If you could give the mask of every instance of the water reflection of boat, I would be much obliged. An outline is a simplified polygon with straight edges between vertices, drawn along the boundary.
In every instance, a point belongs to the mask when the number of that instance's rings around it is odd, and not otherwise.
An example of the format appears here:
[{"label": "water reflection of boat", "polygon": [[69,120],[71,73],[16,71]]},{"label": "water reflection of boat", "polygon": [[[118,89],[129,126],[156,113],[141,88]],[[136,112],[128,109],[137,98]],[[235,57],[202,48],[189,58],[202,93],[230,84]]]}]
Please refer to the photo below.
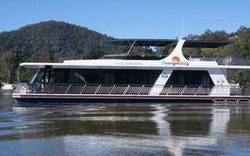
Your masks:
[{"label": "water reflection of boat", "polygon": [[[29,84],[19,84],[12,96],[19,101],[48,102],[147,102],[180,101],[231,101],[236,102],[249,100],[249,96],[245,94],[244,87],[229,83],[226,78],[226,73],[227,69],[250,69],[250,67],[244,60],[236,58],[204,57],[191,57],[187,59],[182,52],[183,47],[213,48],[226,45],[230,42],[214,42],[196,41],[174,40],[145,40],[118,40],[110,41],[110,43],[118,45],[126,45],[133,43],[127,55],[111,56],[106,56],[102,59],[92,60],[68,60],[61,63],[21,63],[21,67],[38,69],[38,72],[34,75]],[[129,54],[133,46],[176,46],[171,54],[158,60],[143,60],[142,57],[135,57]]]},{"label": "water reflection of boat", "polygon": [[[227,133],[231,134],[232,135],[236,134],[236,133],[240,132],[245,135],[249,134],[250,128],[250,122],[249,110],[245,108],[249,106],[242,107],[238,106],[237,106],[235,108],[231,110],[230,115],[230,122],[228,124],[227,129]],[[249,138],[248,136],[247,138]]]},{"label": "water reflection of boat", "polygon": [[230,119],[230,113],[229,109],[220,109],[208,107],[200,108],[199,111],[191,107],[189,108],[186,107],[180,110],[181,107],[171,108],[167,109],[159,105],[153,106],[156,108],[155,115],[152,119],[157,123],[157,127],[159,135],[166,139],[166,145],[171,153],[175,155],[198,154],[198,153],[202,154],[202,152],[208,151],[212,152],[213,147],[215,151],[213,151],[215,155],[218,154],[219,150],[216,150],[218,143],[226,134],[227,124]]},{"label": "water reflection of boat", "polygon": [[[103,105],[99,106],[89,105],[83,105],[68,107],[20,107],[13,109],[18,115],[20,127],[14,132],[21,131],[20,139],[42,137],[51,138],[60,138],[60,144],[62,144],[63,151],[86,150],[90,152],[88,149],[96,149],[99,153],[100,151],[114,153],[118,151],[128,152],[139,151],[161,153],[169,153],[175,155],[186,155],[203,154],[203,152],[209,152],[209,154],[216,155],[225,153],[228,145],[232,141],[230,137],[233,133],[237,136],[237,131],[244,132],[247,137],[250,130],[246,122],[249,117],[249,109],[243,106],[241,108],[237,106],[215,106],[211,104],[200,106],[195,105],[185,106],[174,104],[170,105],[154,104],[147,105],[143,104],[133,105],[135,104],[117,105]],[[244,138],[240,137],[235,137],[236,141],[248,140],[249,137]],[[18,135],[14,135],[13,138],[18,138]]]},{"label": "water reflection of boat", "polygon": [[[91,127],[93,128],[87,128],[91,125],[87,125],[84,129],[89,136],[83,137],[65,137],[64,142],[67,146],[74,148],[72,145],[81,147],[90,146],[86,141],[90,142],[94,142],[98,141],[98,146],[108,149],[108,151],[112,153],[112,148],[122,150],[123,148],[130,149],[134,148],[138,151],[142,151],[141,146],[148,150],[150,149],[152,153],[157,152],[162,154],[165,153],[176,155],[197,154],[205,154],[202,152],[208,152],[215,155],[222,154],[223,152],[218,145],[224,138],[227,132],[227,125],[230,119],[230,112],[228,108],[225,109],[209,107],[205,108],[206,109],[201,108],[198,113],[193,108],[181,109],[168,107],[158,104],[149,105],[153,109],[149,112],[152,116],[148,115],[148,120],[137,121],[136,117],[127,123],[126,118],[123,122],[122,116],[119,121],[117,120],[112,120],[111,118],[99,117],[106,119],[106,121],[100,122],[93,121],[92,123],[97,123]],[[91,123],[92,119],[87,117],[86,120],[80,120],[85,123]],[[195,123],[191,125],[189,123],[193,121],[194,119]],[[120,111],[119,106],[115,111]],[[176,124],[174,121],[180,121]],[[180,127],[181,121],[183,125]],[[82,142],[78,140],[86,140]]]}]

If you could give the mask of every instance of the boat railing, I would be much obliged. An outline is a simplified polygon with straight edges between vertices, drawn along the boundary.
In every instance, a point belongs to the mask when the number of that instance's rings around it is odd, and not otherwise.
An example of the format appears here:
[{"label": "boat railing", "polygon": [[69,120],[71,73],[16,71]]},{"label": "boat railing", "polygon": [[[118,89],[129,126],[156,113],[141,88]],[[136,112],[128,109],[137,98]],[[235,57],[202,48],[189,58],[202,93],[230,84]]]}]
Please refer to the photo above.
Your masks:
[{"label": "boat railing", "polygon": [[242,66],[247,66],[250,64],[247,61],[242,58],[232,57],[227,57],[211,56],[190,56],[189,59],[191,61],[215,61],[219,64],[217,65],[227,65]]},{"label": "boat railing", "polygon": [[109,84],[79,84],[57,83],[40,83],[38,84],[18,84],[15,89],[13,93],[28,94],[67,94],[71,95],[76,94],[107,95],[155,95],[150,91],[156,87],[162,88],[160,95],[164,96],[169,95],[207,95],[222,94],[227,93],[232,96],[246,95],[248,93],[245,87],[239,86],[207,86],[185,85],[167,85],[163,86],[159,85],[151,85],[117,84],[113,85]]},{"label": "boat railing", "polygon": [[[250,65],[250,63],[245,60],[246,59],[235,57],[230,57],[212,56],[197,56],[193,55],[195,56],[187,56],[188,60],[193,61],[215,61],[219,64],[217,65],[225,65],[242,66],[246,66]],[[128,59],[145,60],[159,60],[164,58],[168,56],[167,55],[159,56],[149,56],[137,55],[129,54],[131,55],[123,54],[119,54],[115,55],[106,55],[102,58],[105,59]]]}]

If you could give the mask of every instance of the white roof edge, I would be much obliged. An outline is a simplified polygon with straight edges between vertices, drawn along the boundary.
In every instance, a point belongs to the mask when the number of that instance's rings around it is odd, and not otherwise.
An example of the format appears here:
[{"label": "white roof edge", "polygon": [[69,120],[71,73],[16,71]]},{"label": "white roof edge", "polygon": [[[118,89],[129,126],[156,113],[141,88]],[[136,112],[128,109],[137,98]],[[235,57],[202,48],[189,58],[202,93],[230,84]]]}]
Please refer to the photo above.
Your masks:
[{"label": "white roof edge", "polygon": [[[82,64],[70,62],[66,63],[40,63],[24,62],[19,65],[25,68],[32,68],[34,69],[45,68],[45,66],[52,66],[52,68],[59,68],[64,69],[62,68],[68,69],[72,68],[85,69],[89,68],[92,69],[131,69],[160,69],[171,68],[175,68],[198,69],[216,69],[214,68],[221,69],[249,69],[250,71],[250,66],[224,66],[220,65],[204,64],[204,62],[202,62],[202,65],[196,64],[185,65],[173,64],[165,65],[167,64],[161,64],[160,61],[151,61],[151,63],[146,61],[143,65],[118,65],[113,62],[113,63],[106,62],[105,64],[101,62],[94,64],[97,62],[94,62],[90,63]],[[207,66],[210,65],[212,66]]]}]

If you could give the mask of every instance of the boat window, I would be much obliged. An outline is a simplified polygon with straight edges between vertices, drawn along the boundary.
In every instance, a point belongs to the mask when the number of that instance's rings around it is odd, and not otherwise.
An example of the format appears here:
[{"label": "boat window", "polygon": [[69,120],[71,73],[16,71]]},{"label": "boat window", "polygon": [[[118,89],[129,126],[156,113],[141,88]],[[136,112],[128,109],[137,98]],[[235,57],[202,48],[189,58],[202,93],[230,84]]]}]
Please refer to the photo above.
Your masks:
[{"label": "boat window", "polygon": [[52,73],[55,75],[50,75],[53,77],[50,79],[54,81],[54,83],[68,83],[69,75],[69,71],[68,70],[64,71],[66,70],[56,70]]},{"label": "boat window", "polygon": [[194,71],[174,70],[166,84],[167,85],[197,85],[210,86],[214,86],[213,82],[210,76],[209,75],[208,71]]},{"label": "boat window", "polygon": [[43,76],[43,73],[41,69],[39,69],[31,78],[29,82],[31,84],[35,83],[42,82],[41,80]]},{"label": "boat window", "polygon": [[73,83],[94,84],[154,84],[154,83],[160,74],[162,70],[122,70],[116,69],[118,70],[104,69],[54,69],[54,70],[50,72],[50,81],[48,82],[55,83]]}]

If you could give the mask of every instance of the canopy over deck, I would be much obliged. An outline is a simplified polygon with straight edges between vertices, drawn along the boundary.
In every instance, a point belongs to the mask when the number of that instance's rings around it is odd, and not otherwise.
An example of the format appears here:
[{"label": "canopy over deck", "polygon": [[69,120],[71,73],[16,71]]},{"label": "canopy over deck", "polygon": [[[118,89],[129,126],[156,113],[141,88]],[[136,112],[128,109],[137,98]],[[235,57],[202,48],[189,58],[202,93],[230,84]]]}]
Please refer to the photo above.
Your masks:
[{"label": "canopy over deck", "polygon": [[[114,39],[116,40],[111,40],[100,43],[103,45],[109,45],[126,46],[176,46],[176,45],[178,42],[178,40],[172,39]],[[186,40],[183,46],[183,47],[187,47],[206,48],[214,48],[231,44],[233,42],[225,41],[202,41],[190,40]]]},{"label": "canopy over deck", "polygon": [[[143,40],[137,40],[132,43],[131,47],[137,43],[139,45],[169,45],[176,44],[174,50],[166,57],[160,60],[131,60],[109,59],[82,60],[67,60],[62,63],[23,63],[19,64],[23,67],[30,68],[77,68],[100,69],[160,69],[160,70],[168,68],[179,69],[181,68],[186,69],[196,70],[213,68],[222,69],[250,69],[249,65],[240,59],[229,58],[223,59],[217,57],[213,59],[199,58],[186,59],[183,54],[182,51],[183,46],[192,47],[215,47],[230,44],[230,42],[216,42],[208,41],[210,42],[200,41],[173,40],[147,40],[141,39]],[[114,40],[110,42],[118,44],[128,44],[133,39],[129,40],[124,39],[122,40]],[[131,49],[127,52],[129,53]]]}]

